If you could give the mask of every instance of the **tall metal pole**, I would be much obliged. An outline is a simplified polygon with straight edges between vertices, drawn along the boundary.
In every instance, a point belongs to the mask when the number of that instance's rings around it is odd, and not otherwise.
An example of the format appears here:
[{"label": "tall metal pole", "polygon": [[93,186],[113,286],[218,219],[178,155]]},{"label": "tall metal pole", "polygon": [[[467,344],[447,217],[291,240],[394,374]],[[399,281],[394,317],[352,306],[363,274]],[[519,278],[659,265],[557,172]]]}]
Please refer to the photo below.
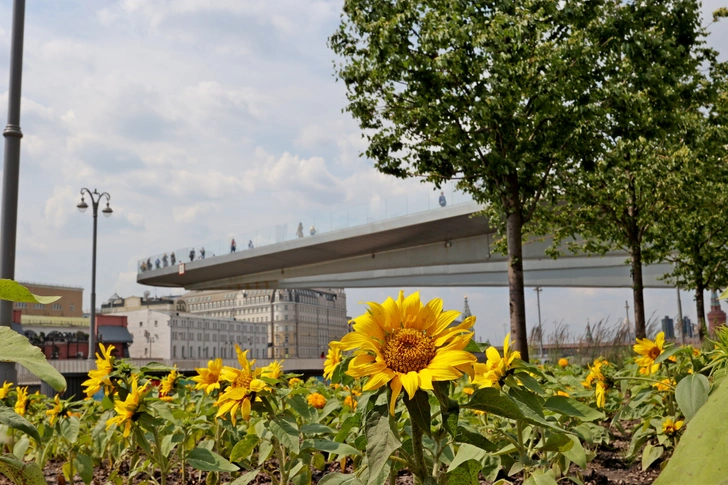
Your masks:
[{"label": "tall metal pole", "polygon": [[[2,194],[2,206],[0,218],[0,278],[15,279],[15,265],[18,197],[20,150],[22,134],[20,127],[20,117],[25,4],[25,0],[14,0],[11,48],[8,104],[8,122],[3,133],[5,140],[4,163]],[[13,302],[2,300],[0,304],[0,325],[10,327],[12,323],[13,313]],[[16,383],[16,372],[14,363],[0,363],[0,379]]]},{"label": "tall metal pole", "polygon": [[629,318],[629,306],[628,301],[625,301],[625,305],[626,315],[625,325],[627,332],[627,342],[631,341],[630,323]]},{"label": "tall metal pole", "polygon": [[683,319],[681,300],[680,292],[679,287],[676,286],[677,298],[678,314],[679,326],[679,330],[681,335],[682,345],[685,346],[685,331]]},{"label": "tall metal pole", "polygon": [[543,359],[544,352],[543,345],[543,333],[541,316],[540,305],[540,292],[543,291],[542,288],[537,286],[537,287],[533,288],[537,295],[538,320],[539,322],[539,352],[540,354],[539,359]]},{"label": "tall metal pole", "polygon": [[92,197],[93,215],[93,235],[92,258],[92,275],[90,303],[91,304],[90,319],[90,329],[89,344],[88,359],[93,360],[95,356],[96,344],[96,289],[96,268],[97,246],[97,233],[98,211],[98,200],[94,201]]}]

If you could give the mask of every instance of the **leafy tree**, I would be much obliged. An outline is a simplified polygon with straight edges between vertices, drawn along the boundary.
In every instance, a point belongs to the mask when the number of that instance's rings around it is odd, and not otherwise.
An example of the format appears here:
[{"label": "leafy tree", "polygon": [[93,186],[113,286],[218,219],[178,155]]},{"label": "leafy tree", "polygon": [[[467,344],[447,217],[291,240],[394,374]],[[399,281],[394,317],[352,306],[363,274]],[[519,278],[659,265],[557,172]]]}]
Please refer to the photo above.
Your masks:
[{"label": "leafy tree", "polygon": [[688,120],[684,145],[676,155],[683,169],[683,176],[674,181],[672,202],[661,215],[660,224],[669,237],[661,240],[667,260],[674,264],[674,270],[665,278],[681,288],[694,290],[700,338],[704,338],[707,332],[704,296],[705,290],[717,290],[728,285],[728,225],[725,221],[728,216],[728,154],[725,148],[728,144],[728,93],[726,89],[725,64],[711,76],[713,85],[719,87],[715,97],[715,103],[706,107]]},{"label": "leafy tree", "polygon": [[601,149],[593,170],[569,173],[564,192],[564,202],[555,213],[558,240],[567,235],[575,238],[570,245],[572,249],[600,253],[620,249],[629,252],[632,275],[636,337],[646,337],[642,265],[664,258],[666,251],[662,238],[669,237],[666,226],[659,224],[675,199],[676,187],[683,187],[682,181],[692,176],[680,153],[684,147],[689,124],[711,100],[715,93],[709,78],[716,67],[716,52],[705,46],[705,29],[701,27],[700,6],[696,0],[636,0],[628,2],[610,2],[610,11],[596,33],[604,48],[600,60],[600,84],[594,95],[605,115],[598,118],[603,124],[599,126]]},{"label": "leafy tree", "polygon": [[601,2],[537,0],[346,0],[340,26],[330,39],[330,46],[343,60],[337,67],[339,77],[347,84],[348,109],[364,131],[368,144],[365,154],[375,162],[377,170],[400,177],[420,177],[437,185],[453,179],[478,202],[487,204],[487,212],[507,243],[511,330],[517,350],[528,360],[523,279],[522,242],[529,228],[534,229],[540,213],[553,203],[552,189],[560,185],[560,175],[574,170],[591,155],[588,141],[593,113],[591,106],[599,48],[588,33],[591,24],[600,17]]}]

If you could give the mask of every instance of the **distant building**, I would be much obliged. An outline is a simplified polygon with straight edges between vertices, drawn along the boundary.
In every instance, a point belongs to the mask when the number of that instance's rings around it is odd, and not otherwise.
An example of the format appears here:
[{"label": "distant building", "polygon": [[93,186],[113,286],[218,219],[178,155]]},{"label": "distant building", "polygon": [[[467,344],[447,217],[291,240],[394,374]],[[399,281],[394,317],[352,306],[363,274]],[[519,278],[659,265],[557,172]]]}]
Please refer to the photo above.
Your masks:
[{"label": "distant building", "polygon": [[47,304],[20,302],[14,302],[13,306],[13,310],[19,311],[22,315],[26,315],[50,317],[60,317],[79,318],[83,317],[82,305],[83,299],[83,288],[68,286],[23,282],[18,282],[22,285],[29,289],[31,293],[42,296],[61,296],[59,300],[51,304]]},{"label": "distant building", "polygon": [[256,333],[267,332],[269,349],[266,357],[279,359],[297,357],[306,358],[317,357],[326,352],[330,341],[341,339],[348,331],[346,311],[346,295],[343,289],[306,289],[246,290],[233,291],[229,290],[190,292],[179,298],[176,303],[178,308],[186,308],[186,312],[220,318],[230,318],[255,328]]},{"label": "distant building", "polygon": [[245,322],[239,322],[231,318],[213,317],[181,312],[161,311],[144,309],[114,314],[127,316],[129,323],[129,330],[135,342],[130,348],[130,358],[137,358],[183,360],[205,360],[217,358],[231,359],[236,357],[235,344],[239,345],[243,350],[249,349],[248,358],[266,358],[268,346],[268,334],[266,326],[249,324]]},{"label": "distant building", "polygon": [[666,339],[675,339],[674,328],[674,320],[668,316],[665,316],[661,322],[662,326],[662,330]]},{"label": "distant building", "polygon": [[164,311],[186,311],[182,308],[177,308],[176,303],[177,297],[173,296],[151,297],[147,291],[144,296],[133,296],[122,298],[115,293],[104,303],[101,304],[100,313],[106,314],[123,313],[145,309],[145,310]]},{"label": "distant building", "polygon": [[711,295],[711,304],[709,313],[707,315],[709,329],[710,335],[715,335],[715,332],[719,326],[725,326],[726,322],[726,314],[721,308],[717,292],[712,290]]},{"label": "distant building", "polygon": [[684,316],[683,318],[682,333],[685,337],[686,338],[692,338],[696,333],[695,331],[694,333],[694,328],[693,324],[688,316]]}]

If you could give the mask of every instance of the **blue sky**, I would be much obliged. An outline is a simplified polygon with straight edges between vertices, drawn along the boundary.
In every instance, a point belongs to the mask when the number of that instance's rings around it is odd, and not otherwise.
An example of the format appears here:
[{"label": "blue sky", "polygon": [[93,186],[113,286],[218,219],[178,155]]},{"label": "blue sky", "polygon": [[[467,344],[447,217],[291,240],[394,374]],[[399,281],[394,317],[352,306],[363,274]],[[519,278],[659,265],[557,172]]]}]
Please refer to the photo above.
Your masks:
[{"label": "blue sky", "polygon": [[[333,78],[332,55],[325,43],[337,24],[342,1],[144,0],[35,0],[27,3],[21,128],[23,132],[16,278],[24,280],[84,286],[87,302],[90,285],[91,217],[76,210],[79,189],[85,186],[111,192],[114,216],[99,220],[98,299],[142,293],[146,288],[135,284],[137,257],[207,241],[246,231],[418,190],[417,182],[396,180],[376,172],[368,160],[357,155],[365,148],[355,122],[342,109],[345,104],[344,87]],[[631,290],[545,289],[542,294],[543,322],[562,321],[578,334],[589,321],[623,318],[625,300],[631,301]],[[477,332],[485,338],[502,339],[504,323],[508,321],[507,289],[441,288],[423,290],[423,298],[442,297],[447,307],[459,309],[467,292],[473,313],[478,316]],[[11,0],[0,1],[0,113],[6,114]],[[647,314],[675,314],[675,292],[651,290],[646,293]],[[359,301],[382,300],[397,289],[349,290],[350,315],[364,311]],[[728,23],[712,25],[710,43],[718,48],[728,46]],[[526,290],[529,326],[536,323],[536,300],[532,290]],[[692,297],[683,295],[684,312],[694,318]],[[724,4],[719,0],[705,2],[706,13]]]}]

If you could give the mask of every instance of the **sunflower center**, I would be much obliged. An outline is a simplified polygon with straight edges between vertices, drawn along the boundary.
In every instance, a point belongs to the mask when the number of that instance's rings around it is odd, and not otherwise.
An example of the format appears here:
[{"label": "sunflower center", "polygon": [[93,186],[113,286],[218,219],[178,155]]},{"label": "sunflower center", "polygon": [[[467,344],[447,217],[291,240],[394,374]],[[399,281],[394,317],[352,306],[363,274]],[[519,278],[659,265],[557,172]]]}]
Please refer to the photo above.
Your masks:
[{"label": "sunflower center", "polygon": [[653,347],[651,347],[648,354],[651,359],[654,360],[661,354],[659,347],[655,346]]},{"label": "sunflower center", "polygon": [[249,390],[252,380],[252,375],[245,373],[241,373],[235,380],[232,385],[235,387],[241,387]]},{"label": "sunflower center", "polygon": [[389,368],[400,373],[407,373],[413,371],[419,371],[425,368],[429,364],[436,354],[436,348],[432,339],[424,334],[419,330],[409,328],[405,328],[396,331],[386,337],[383,348],[383,357]]}]

